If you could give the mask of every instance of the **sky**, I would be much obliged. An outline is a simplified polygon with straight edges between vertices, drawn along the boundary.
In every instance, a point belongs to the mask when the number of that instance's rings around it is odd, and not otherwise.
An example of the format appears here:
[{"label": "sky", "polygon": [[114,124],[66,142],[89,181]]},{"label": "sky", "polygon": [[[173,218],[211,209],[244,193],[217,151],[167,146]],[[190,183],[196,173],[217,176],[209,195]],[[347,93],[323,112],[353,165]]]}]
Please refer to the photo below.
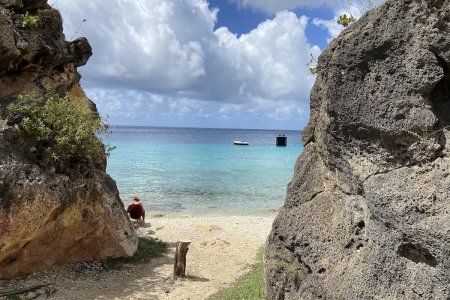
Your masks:
[{"label": "sky", "polygon": [[338,15],[350,10],[356,15],[361,12],[361,0],[107,0],[49,0],[50,4],[61,11],[66,39],[73,40],[82,36],[87,37],[93,49],[93,55],[85,66],[79,68],[82,78],[81,83],[88,97],[95,102],[101,115],[108,116],[108,122],[113,125],[226,128],[285,129],[301,130],[307,123],[309,116],[309,94],[315,79],[306,66],[312,53],[316,58],[333,37],[337,36],[342,29],[336,22]]}]

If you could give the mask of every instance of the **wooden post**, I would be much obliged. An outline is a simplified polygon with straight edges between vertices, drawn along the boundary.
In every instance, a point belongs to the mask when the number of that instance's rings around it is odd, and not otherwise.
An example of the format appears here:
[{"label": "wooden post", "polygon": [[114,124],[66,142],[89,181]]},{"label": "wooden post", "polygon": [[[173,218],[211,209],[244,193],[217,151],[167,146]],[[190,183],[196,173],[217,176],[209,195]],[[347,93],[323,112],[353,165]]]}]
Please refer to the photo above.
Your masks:
[{"label": "wooden post", "polygon": [[177,243],[175,255],[174,268],[174,272],[173,277],[175,278],[178,276],[183,276],[185,275],[186,265],[186,259],[187,251],[189,250],[189,246],[191,242],[192,241],[177,241]]}]

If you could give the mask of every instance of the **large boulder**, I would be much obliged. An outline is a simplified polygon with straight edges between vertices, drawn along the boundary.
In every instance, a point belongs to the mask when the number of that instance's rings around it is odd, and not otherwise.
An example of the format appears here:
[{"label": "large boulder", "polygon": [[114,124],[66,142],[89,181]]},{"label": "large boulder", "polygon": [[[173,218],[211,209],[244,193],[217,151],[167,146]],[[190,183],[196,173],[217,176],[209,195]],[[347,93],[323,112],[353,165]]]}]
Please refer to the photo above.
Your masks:
[{"label": "large boulder", "polygon": [[0,103],[16,97],[20,94],[28,93],[42,94],[50,91],[67,92],[79,83],[81,77],[75,68],[86,64],[93,51],[85,38],[80,38],[71,42],[66,41],[63,32],[61,13],[41,1],[28,1],[31,3],[44,5],[41,9],[28,12],[29,16],[37,18],[38,22],[37,27],[24,26],[23,21],[25,17],[23,13],[16,13],[13,9],[8,9],[0,3]]},{"label": "large boulder", "polygon": [[288,187],[286,201],[273,225],[265,255],[266,265],[265,270],[266,288],[269,299],[450,299],[450,72],[450,0],[388,0],[381,6],[368,13],[333,40],[319,58],[318,75],[311,94],[311,113],[310,120],[302,135],[305,147],[296,164],[294,176]]},{"label": "large boulder", "polygon": [[[0,118],[0,279],[9,279],[48,268],[54,265],[80,261],[93,260],[132,255],[137,250],[137,236],[126,214],[115,183],[105,172],[106,165],[104,160],[87,162],[80,159],[79,165],[72,165],[62,173],[47,162],[36,158],[33,141],[13,128],[5,119],[6,106],[10,103],[16,101],[20,94],[29,94],[42,95],[49,92],[56,92],[72,101],[79,101],[96,112],[96,107],[86,96],[80,86],[80,76],[76,68],[85,64],[92,54],[92,49],[84,37],[71,42],[66,41],[63,32],[61,16],[58,11],[48,6],[47,1],[18,1],[0,0],[0,102],[2,118]],[[23,19],[25,13],[39,20],[37,26],[24,26]]]}]

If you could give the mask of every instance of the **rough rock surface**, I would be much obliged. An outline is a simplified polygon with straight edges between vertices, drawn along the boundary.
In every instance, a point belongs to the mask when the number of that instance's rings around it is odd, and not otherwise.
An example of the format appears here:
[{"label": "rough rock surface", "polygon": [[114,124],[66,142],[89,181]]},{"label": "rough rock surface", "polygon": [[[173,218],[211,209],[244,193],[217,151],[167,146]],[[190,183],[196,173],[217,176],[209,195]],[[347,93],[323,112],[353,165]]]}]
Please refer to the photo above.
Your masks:
[{"label": "rough rock surface", "polygon": [[311,117],[302,137],[305,147],[297,162],[293,179],[289,185],[285,204],[274,223],[265,254],[266,264],[265,277],[268,299],[450,299],[450,36],[450,0],[388,0],[381,6],[368,13],[333,40],[319,58],[318,74],[311,96]]},{"label": "rough rock surface", "polygon": [[[41,94],[50,91],[57,91],[61,93],[72,93],[81,94],[81,98],[86,98],[79,86],[80,76],[75,67],[84,65],[92,54],[92,49],[85,38],[80,38],[72,42],[67,42],[62,31],[62,19],[58,11],[47,5],[45,1],[28,1],[34,3],[33,6],[42,5],[28,13],[39,18],[39,26],[35,30],[22,26],[23,14],[10,9],[6,9],[0,1],[0,100],[4,103],[9,99],[15,99],[18,94],[31,93]],[[22,4],[20,10],[24,9]]]},{"label": "rough rock surface", "polygon": [[[89,169],[73,167],[67,174],[58,174],[55,169],[39,162],[32,154],[35,150],[26,138],[17,134],[3,118],[0,122],[0,279],[8,279],[44,269],[56,264],[132,255],[137,247],[137,237],[126,214],[115,183],[105,172],[105,162],[95,162]],[[62,32],[62,20],[58,11],[48,6],[45,0],[0,0],[0,104],[4,115],[7,104],[17,99],[20,94],[42,94],[55,91],[63,95],[67,95],[71,101],[81,101],[93,109],[96,107],[85,95],[79,84],[80,76],[75,68],[85,64],[92,53],[89,43],[83,37],[72,42],[67,42]],[[32,16],[39,16],[38,28],[23,27],[22,20],[25,12]]]}]

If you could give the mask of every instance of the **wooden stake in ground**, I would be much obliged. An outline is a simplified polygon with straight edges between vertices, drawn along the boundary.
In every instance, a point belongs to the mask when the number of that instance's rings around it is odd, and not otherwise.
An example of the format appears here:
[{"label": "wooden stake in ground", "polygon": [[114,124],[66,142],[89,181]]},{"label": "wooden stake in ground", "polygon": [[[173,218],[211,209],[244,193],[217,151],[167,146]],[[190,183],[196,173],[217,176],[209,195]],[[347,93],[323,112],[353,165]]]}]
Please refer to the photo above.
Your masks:
[{"label": "wooden stake in ground", "polygon": [[186,264],[186,259],[187,251],[189,250],[189,246],[191,242],[192,241],[178,241],[177,243],[175,255],[174,268],[174,275],[173,273],[174,278],[178,277],[179,276],[185,276]]}]

